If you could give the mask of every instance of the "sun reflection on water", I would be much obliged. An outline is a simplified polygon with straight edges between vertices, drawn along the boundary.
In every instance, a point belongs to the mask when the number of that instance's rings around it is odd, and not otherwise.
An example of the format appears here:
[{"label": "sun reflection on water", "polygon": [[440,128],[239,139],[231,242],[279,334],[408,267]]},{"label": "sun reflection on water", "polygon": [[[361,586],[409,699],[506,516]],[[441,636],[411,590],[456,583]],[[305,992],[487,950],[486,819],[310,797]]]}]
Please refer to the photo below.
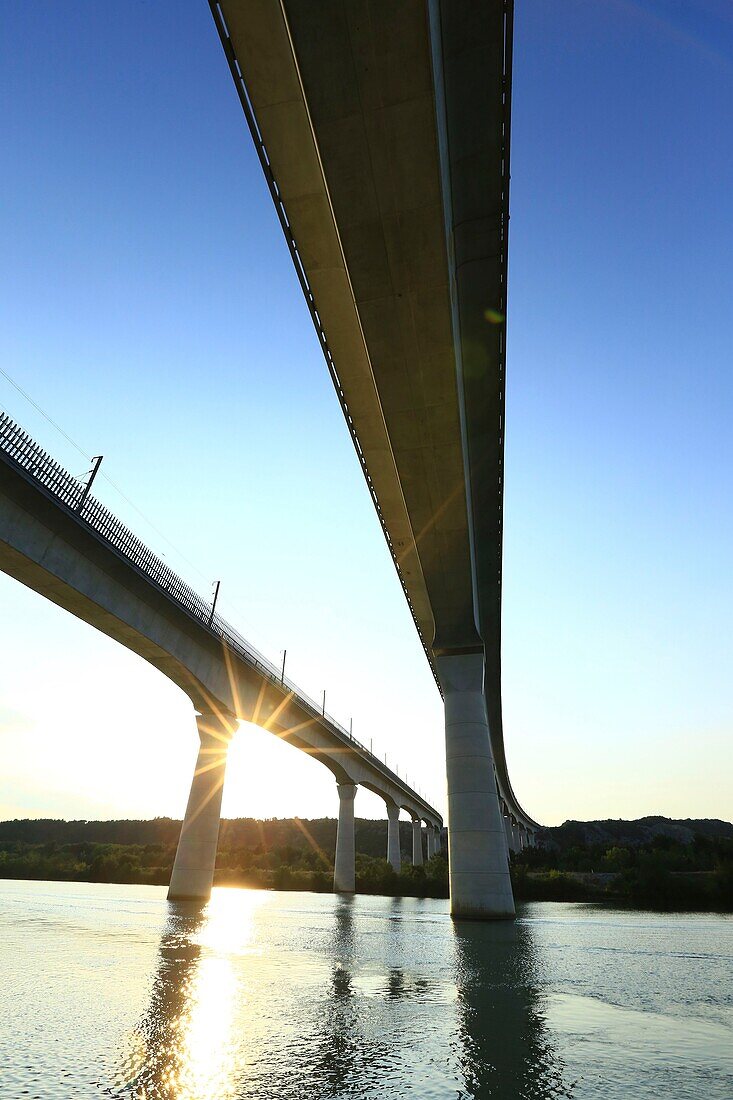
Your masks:
[{"label": "sun reflection on water", "polygon": [[179,1021],[176,1078],[175,1083],[177,1100],[198,1100],[203,1097],[221,1098],[227,1100],[234,1095],[233,1069],[234,1065],[231,1037],[232,1012],[236,982],[230,961],[220,956],[201,960],[190,982],[186,1010]]},{"label": "sun reflection on water", "polygon": [[201,947],[222,954],[242,954],[250,952],[254,946],[255,914],[267,900],[268,895],[261,891],[236,888],[217,887],[213,890],[211,899],[206,908],[206,919],[203,923],[197,936],[197,941]]},{"label": "sun reflection on water", "polygon": [[446,915],[397,900],[371,901],[217,888],[208,904],[169,903],[147,1010],[130,1040],[126,1068],[114,1094],[123,1100],[299,1100],[304,1094],[317,1100],[346,1095],[400,1096],[399,1082],[408,1062],[421,1065],[422,1095],[509,1096],[547,1100],[573,1095],[545,1024],[537,985],[532,934],[526,924],[452,925]]},{"label": "sun reflection on water", "polygon": [[172,903],[161,942],[148,1011],[130,1040],[122,1074],[126,1088],[135,1100],[232,1100],[237,1094],[242,1037],[234,1018],[247,1005],[248,995],[234,962],[253,951],[256,912],[268,899],[261,892],[216,888],[208,904]]}]

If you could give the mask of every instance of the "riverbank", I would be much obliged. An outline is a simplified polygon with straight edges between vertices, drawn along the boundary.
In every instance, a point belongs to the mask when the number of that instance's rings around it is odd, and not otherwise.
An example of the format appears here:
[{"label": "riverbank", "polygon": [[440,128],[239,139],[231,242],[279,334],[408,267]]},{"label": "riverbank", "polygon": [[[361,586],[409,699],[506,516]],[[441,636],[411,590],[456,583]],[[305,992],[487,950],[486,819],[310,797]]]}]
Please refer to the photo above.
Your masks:
[{"label": "riverbank", "polygon": [[[511,872],[517,901],[588,902],[662,911],[733,912],[733,837],[727,834],[733,827],[724,822],[671,822],[661,817],[636,822],[570,823],[540,832],[541,845],[511,857]],[[181,822],[162,818],[144,821],[83,821],[21,820],[0,822],[0,879],[68,881],[138,885],[166,885],[170,878]],[[214,885],[327,893],[332,891],[336,820],[326,819],[224,819],[221,826]],[[448,868],[445,856],[436,856],[419,868],[411,865],[412,824],[401,822],[402,873],[396,874],[384,858],[387,828],[384,820],[356,819],[356,889],[361,894],[443,898],[448,896]]]},{"label": "riverbank", "polygon": [[[169,882],[176,850],[175,845],[132,845],[85,842],[59,845],[55,843],[37,844],[0,841],[0,879],[89,882],[135,885],[165,885]],[[219,849],[213,885],[263,889],[305,891],[327,893],[333,890],[333,865],[322,851],[315,854],[274,850],[259,854],[259,858],[226,849]],[[356,887],[359,894],[444,898],[448,896],[448,871],[445,857],[435,856],[419,868],[407,863],[399,875],[384,859],[356,853]]]},{"label": "riverbank", "polygon": [[515,898],[521,901],[593,902],[619,907],[666,912],[733,912],[733,881],[729,867],[712,871],[678,872],[655,869],[651,874],[639,869],[623,872],[601,873],[569,872],[552,869],[541,871],[530,871],[522,864],[511,867]]},{"label": "riverbank", "polygon": [[[579,872],[550,868],[531,870],[523,860],[530,857],[526,852],[512,861],[511,873],[517,901],[589,902],[660,911],[692,911],[733,912],[733,872],[729,865],[710,871],[674,872],[655,864],[613,872]],[[0,841],[0,879],[63,881],[141,885],[167,885],[175,853],[175,845],[132,845],[93,843],[69,844],[30,844]],[[324,855],[318,867],[303,866],[302,861],[288,863],[275,853],[268,854],[269,866],[241,866],[231,852],[223,851],[219,854],[214,885],[251,888],[331,893],[334,871]],[[419,868],[407,863],[398,875],[385,860],[359,853],[356,859],[356,887],[359,894],[443,898],[448,897],[448,868],[445,856],[436,856]]]}]

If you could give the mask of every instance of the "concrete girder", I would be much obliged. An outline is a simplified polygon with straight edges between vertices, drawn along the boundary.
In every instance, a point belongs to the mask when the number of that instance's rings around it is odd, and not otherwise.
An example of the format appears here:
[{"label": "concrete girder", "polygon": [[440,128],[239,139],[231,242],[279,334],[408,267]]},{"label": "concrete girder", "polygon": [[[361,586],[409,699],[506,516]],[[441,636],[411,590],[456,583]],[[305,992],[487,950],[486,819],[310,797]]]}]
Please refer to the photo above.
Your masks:
[{"label": "concrete girder", "polygon": [[261,158],[336,387],[433,671],[438,652],[483,645],[486,659],[485,693],[492,750],[501,793],[517,815],[531,823],[511,790],[504,753],[500,686],[501,590],[508,159],[512,4],[499,0],[414,0],[402,4],[376,3],[364,19],[360,5],[337,0],[286,0],[274,5],[246,0],[223,0],[212,9],[258,149],[267,149]]},{"label": "concrete girder", "polygon": [[188,694],[198,714],[230,716],[257,724],[324,764],[341,784],[360,784],[416,813],[441,821],[439,814],[392,771],[346,735],[341,734],[326,717],[314,713],[300,697],[272,680],[257,664],[246,661],[88,525],[0,452],[0,569],[147,660]]},{"label": "concrete girder", "polygon": [[[379,19],[360,19],[356,7],[334,0],[316,4],[294,0],[278,5],[229,0],[220,4],[229,37],[223,41],[243,73],[278,188],[338,374],[339,395],[358,431],[359,448],[386,522],[394,555],[425,644],[429,647],[436,633],[445,645],[476,642],[458,406],[452,344],[449,283],[442,209],[428,30],[423,4],[380,5]],[[388,95],[378,81],[393,75]]]}]

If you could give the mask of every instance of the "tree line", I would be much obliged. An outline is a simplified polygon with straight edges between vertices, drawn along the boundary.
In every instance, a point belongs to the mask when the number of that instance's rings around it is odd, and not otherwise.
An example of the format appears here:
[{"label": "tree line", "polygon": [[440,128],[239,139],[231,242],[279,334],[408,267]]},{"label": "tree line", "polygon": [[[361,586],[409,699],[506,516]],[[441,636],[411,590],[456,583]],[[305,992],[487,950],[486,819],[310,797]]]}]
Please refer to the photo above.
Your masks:
[{"label": "tree line", "polygon": [[[181,826],[180,819],[158,818],[147,821],[122,820],[114,821],[17,820],[0,823],[0,878],[63,880],[164,885],[169,881]],[[333,819],[222,819],[214,884],[325,892],[332,891],[337,822]],[[400,841],[404,867],[398,875],[386,861],[387,821],[356,819],[355,828],[357,892],[393,895],[445,897],[448,891],[447,861],[439,854],[420,867],[411,866],[412,822],[400,822]]]},{"label": "tree line", "polygon": [[526,898],[549,900],[588,900],[613,901],[639,908],[667,910],[702,910],[733,911],[733,837],[693,833],[690,841],[660,834],[643,843],[575,843],[565,846],[548,844],[542,847],[526,849],[512,861],[517,893]]},{"label": "tree line", "polygon": [[[510,859],[516,900],[594,901],[652,909],[733,911],[733,837],[690,832],[691,840],[660,834],[640,843],[583,842],[576,830],[564,845],[547,838],[542,846],[528,849]],[[21,820],[0,822],[0,878],[63,880],[164,885],[169,881],[181,824],[170,817],[145,821],[95,821]],[[326,892],[331,891],[337,822],[333,819],[239,819],[222,820],[214,884]],[[403,869],[398,875],[385,860],[387,826],[385,821],[356,819],[356,891],[363,893],[440,897],[448,896],[448,865],[444,854],[437,855],[420,867],[411,867],[412,823],[400,822]]]}]

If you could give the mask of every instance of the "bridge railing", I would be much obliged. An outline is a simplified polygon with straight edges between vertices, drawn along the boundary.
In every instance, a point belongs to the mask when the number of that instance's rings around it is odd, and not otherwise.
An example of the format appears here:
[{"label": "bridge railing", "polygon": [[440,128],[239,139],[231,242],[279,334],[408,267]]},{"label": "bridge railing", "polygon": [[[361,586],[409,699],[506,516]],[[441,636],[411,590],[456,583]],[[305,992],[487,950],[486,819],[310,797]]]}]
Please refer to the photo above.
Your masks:
[{"label": "bridge railing", "polygon": [[[280,670],[253,646],[233,627],[216,612],[212,618],[211,607],[199,594],[159,558],[92,494],[84,495],[86,486],[62,467],[4,412],[0,409],[0,450],[105,541],[200,623],[202,627],[225,641],[230,648],[273,683],[293,693],[299,703],[315,717],[325,722],[343,739],[360,750],[382,772],[404,787],[409,786],[369,749],[359,741],[322,707],[287,677],[283,677]],[[413,792],[419,801],[429,806],[425,798]]]}]

